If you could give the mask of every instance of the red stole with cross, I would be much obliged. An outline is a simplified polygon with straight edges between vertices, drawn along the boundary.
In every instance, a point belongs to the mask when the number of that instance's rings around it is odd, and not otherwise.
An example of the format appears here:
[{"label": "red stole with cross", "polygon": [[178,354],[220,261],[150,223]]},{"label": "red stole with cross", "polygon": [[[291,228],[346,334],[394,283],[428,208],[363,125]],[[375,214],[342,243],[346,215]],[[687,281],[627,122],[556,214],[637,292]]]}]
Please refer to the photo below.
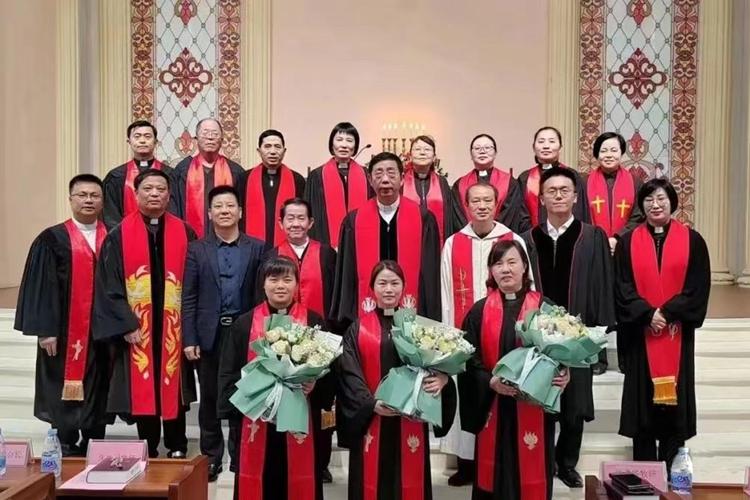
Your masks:
[{"label": "red stole with cross", "polygon": [[[516,400],[517,416],[517,443],[521,500],[539,500],[547,498],[544,413],[541,407]],[[499,445],[497,432],[500,409],[499,397],[495,394],[486,426],[477,436],[477,488],[487,492],[494,492],[495,465],[496,452]],[[502,298],[500,290],[493,290],[488,294],[483,311],[481,331],[481,344],[482,364],[488,371],[492,370],[501,357],[502,329],[504,311]],[[522,320],[528,312],[539,308],[542,298],[540,292],[530,291],[526,293],[518,318]]]},{"label": "red stole with cross", "polygon": [[[421,268],[422,232],[422,218],[420,206],[416,203],[402,197],[395,215],[397,223],[397,236],[398,262],[404,271],[405,279],[402,306],[416,309],[418,303],[419,280]],[[381,219],[376,199],[371,199],[357,210],[354,227],[358,291],[359,315],[374,309],[375,304],[369,282],[372,270],[380,260],[380,229]]]},{"label": "red stole with cross", "polygon": [[[399,419],[401,443],[386,443],[383,451],[400,452],[401,462],[401,499],[424,499],[424,489],[425,447],[429,445],[425,429],[426,425],[420,422],[398,417],[386,417]],[[377,313],[372,311],[360,315],[360,323],[358,337],[358,345],[364,378],[369,389],[374,394],[381,380],[381,345],[383,333]],[[375,413],[366,434],[362,439],[364,469],[363,473],[364,493],[363,500],[378,500],[379,455],[381,450],[380,433],[382,417]]]},{"label": "red stole with cross", "polygon": [[[180,399],[182,347],[181,316],[181,297],[184,267],[188,241],[186,229],[182,220],[168,213],[164,213],[164,298],[161,346],[154,346],[152,332],[153,316],[151,290],[151,264],[149,250],[148,230],[140,212],[136,212],[123,219],[121,228],[123,261],[126,293],[130,307],[138,319],[142,342],[130,345],[131,415],[156,415],[156,399],[153,377],[158,377],[160,390],[161,416],[166,420],[176,419],[181,405]],[[154,348],[161,348],[161,367],[154,367]]]},{"label": "red stole with cross", "polygon": [[[673,219],[670,224],[662,252],[661,268],[659,268],[654,240],[645,223],[633,230],[630,249],[632,270],[637,291],[653,308],[658,308],[683,291],[687,271],[690,249],[689,229],[678,221]],[[650,373],[654,387],[654,395],[653,400],[654,404],[677,405],[676,389],[681,358],[682,326],[680,322],[669,324],[658,332],[647,326],[645,330],[645,343]]]},{"label": "red stole with cross", "polygon": [[277,247],[278,255],[282,255],[288,257],[296,263],[299,269],[300,281],[300,285],[297,290],[297,296],[296,300],[307,308],[315,312],[324,318],[327,317],[324,305],[323,279],[321,269],[320,251],[321,245],[318,241],[309,239],[308,244],[302,259],[300,259],[288,241],[286,241]]},{"label": "red stole with cross", "polygon": [[[188,170],[186,184],[186,196],[185,219],[195,232],[199,238],[203,237],[205,232],[204,221],[207,208],[205,206],[204,165],[205,161],[201,154],[197,154],[192,160]],[[225,185],[233,185],[233,178],[229,167],[227,158],[219,154],[212,168],[214,183],[214,187]]]},{"label": "red stole with cross", "polygon": [[[262,184],[262,174],[264,166],[260,164],[249,171],[245,192],[245,207],[246,233],[263,241],[267,241],[270,236],[265,234],[266,230],[266,210],[265,195]],[[293,173],[287,166],[282,164],[279,169],[280,177],[279,189],[276,198],[274,211],[271,215],[274,219],[279,216],[281,207],[285,201],[296,196],[296,190]],[[277,228],[274,232],[273,245],[277,246],[285,241],[285,233]]]},{"label": "red stole with cross", "polygon": [[362,206],[368,199],[368,182],[364,167],[353,160],[349,162],[347,185],[347,197],[344,196],[344,186],[335,159],[331,158],[322,168],[322,177],[323,191],[326,207],[326,213],[329,235],[329,243],[334,249],[338,248],[341,223],[347,213]]},{"label": "red stole with cross", "polygon": [[607,184],[601,167],[592,170],[587,181],[587,194],[590,206],[590,212],[593,224],[602,228],[610,239],[619,232],[626,224],[631,213],[636,196],[633,177],[630,172],[621,167],[618,167],[612,192],[612,200],[615,206],[610,208]]},{"label": "red stole with cross", "polygon": [[[500,214],[501,208],[507,195],[511,178],[510,174],[492,166],[490,173],[489,183],[495,187],[498,192],[498,200],[495,216],[496,219]],[[472,171],[460,178],[458,188],[460,197],[460,201],[466,220],[470,220],[470,215],[466,201],[466,194],[469,188],[473,185],[479,183],[479,173],[475,170]]]},{"label": "red stole with cross", "polygon": [[86,368],[89,343],[91,315],[94,289],[94,275],[96,259],[107,232],[105,226],[101,221],[97,222],[95,251],[93,251],[83,235],[71,218],[64,223],[71,244],[71,278],[69,311],[64,370],[64,383],[62,393],[62,401],[84,401],[83,381]]},{"label": "red stole with cross", "polygon": [[[431,170],[429,174],[430,180],[429,189],[426,198],[427,209],[435,216],[438,226],[441,243],[445,241],[444,214],[444,202],[438,174]],[[416,190],[415,174],[413,168],[404,174],[403,197],[421,204],[421,200],[419,195]]]},{"label": "red stole with cross", "polygon": [[[261,420],[251,421],[248,417],[243,417],[240,446],[239,485],[239,499],[260,500],[264,498],[263,481],[266,448],[269,429],[267,423]],[[308,433],[304,436],[286,433],[287,453],[287,495],[289,499],[311,500],[315,499],[315,449],[313,439],[312,418],[309,418]],[[249,337],[247,359],[249,363],[257,356],[249,345],[264,334],[267,320],[272,315],[268,305],[265,301],[254,309]],[[308,320],[308,311],[303,305],[296,303],[291,306],[289,313],[295,323],[306,325]]]},{"label": "red stole with cross", "polygon": [[[126,165],[126,176],[123,191],[123,217],[128,215],[138,210],[137,200],[135,194],[134,180],[140,172],[134,160],[130,160]],[[162,163],[154,158],[151,168],[158,170],[162,170]]]},{"label": "red stole with cross", "polygon": [[[453,294],[454,326],[460,328],[462,324],[466,314],[471,308],[475,302],[473,283],[474,283],[473,239],[461,232],[453,234],[453,239],[451,257],[451,263],[453,290]],[[507,240],[513,240],[514,236],[513,232],[509,231],[494,240],[496,241]]]}]

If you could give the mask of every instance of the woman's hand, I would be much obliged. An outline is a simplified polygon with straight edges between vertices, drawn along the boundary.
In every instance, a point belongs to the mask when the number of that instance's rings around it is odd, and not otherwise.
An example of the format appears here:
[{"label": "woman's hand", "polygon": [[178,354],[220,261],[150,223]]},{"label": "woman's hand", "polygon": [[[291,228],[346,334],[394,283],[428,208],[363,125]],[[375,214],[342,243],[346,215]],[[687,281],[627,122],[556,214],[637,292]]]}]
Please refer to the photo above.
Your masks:
[{"label": "woman's hand", "polygon": [[563,368],[559,373],[559,374],[552,379],[552,385],[565,389],[570,380],[570,372],[567,368]]},{"label": "woman's hand", "polygon": [[399,416],[399,413],[385,405],[381,400],[377,400],[374,409],[375,413],[381,416],[386,417],[392,417]]},{"label": "woman's hand", "polygon": [[310,382],[306,382],[302,384],[302,390],[304,395],[306,396],[310,394],[313,390],[316,382],[314,380]]},{"label": "woman's hand", "polygon": [[424,378],[422,384],[423,389],[428,393],[434,396],[438,396],[442,390],[444,386],[448,383],[449,377],[445,374],[441,372],[436,372],[431,375]]},{"label": "woman's hand", "polygon": [[666,319],[663,315],[661,311],[657,308],[652,318],[650,325],[653,331],[657,332],[666,327],[667,323]]},{"label": "woman's hand", "polygon": [[518,395],[518,390],[514,387],[504,383],[500,381],[500,378],[493,376],[491,379],[489,384],[491,389],[492,389],[497,393],[504,396],[515,397]]}]

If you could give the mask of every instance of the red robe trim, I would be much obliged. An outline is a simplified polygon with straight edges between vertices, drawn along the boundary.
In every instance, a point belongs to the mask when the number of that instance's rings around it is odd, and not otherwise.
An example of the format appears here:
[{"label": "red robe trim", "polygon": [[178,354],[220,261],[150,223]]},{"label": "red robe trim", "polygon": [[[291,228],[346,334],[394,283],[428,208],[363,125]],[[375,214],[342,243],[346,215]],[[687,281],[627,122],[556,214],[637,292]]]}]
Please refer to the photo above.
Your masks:
[{"label": "red robe trim", "polygon": [[103,241],[106,235],[106,228],[100,220],[97,224],[95,250],[94,253],[83,235],[72,219],[68,219],[64,225],[69,237],[71,246],[71,280],[69,312],[64,371],[64,383],[62,393],[62,401],[84,401],[83,381],[86,369],[90,332],[90,327],[94,288],[94,276],[95,262]]},{"label": "red robe trim", "polygon": [[594,225],[601,227],[610,238],[624,228],[632,211],[636,195],[633,178],[630,172],[621,167],[617,171],[612,193],[612,199],[615,204],[613,208],[609,204],[608,188],[600,166],[592,171],[587,181],[587,195],[589,199],[591,217]]},{"label": "red robe trim", "polygon": [[[126,165],[126,177],[123,192],[123,217],[127,216],[134,212],[139,211],[135,194],[134,180],[140,172],[134,160],[130,160]],[[162,163],[154,158],[151,168],[153,169],[162,170]]]},{"label": "red robe trim", "polygon": [[539,223],[539,203],[541,174],[542,168],[537,165],[529,170],[529,174],[527,178],[526,187],[524,195],[525,203],[530,216],[532,227],[536,227]]},{"label": "red robe trim", "polygon": [[[521,500],[542,500],[547,498],[544,413],[542,408],[517,400],[517,432],[519,473]],[[477,436],[477,488],[487,492],[494,492],[495,459],[498,443],[497,429],[500,410],[499,397],[495,395],[485,428]],[[502,339],[503,305],[501,294],[498,290],[493,290],[488,295],[484,306],[481,330],[481,349],[483,366],[491,371],[499,360]],[[528,312],[539,308],[542,298],[540,292],[528,291],[517,319],[522,320]]]},{"label": "red robe trim", "polygon": [[[631,265],[637,292],[654,308],[658,308],[683,291],[689,258],[690,246],[689,229],[678,221],[673,219],[670,224],[662,252],[661,269],[659,269],[654,241],[645,223],[633,230],[630,250],[631,254]],[[648,325],[645,330],[645,341],[650,373],[654,386],[654,395],[653,400],[654,404],[677,405],[677,394],[676,389],[681,358],[682,326],[680,322],[675,322],[656,332]]]},{"label": "red robe trim", "polygon": [[[445,241],[444,214],[444,202],[439,180],[438,174],[430,170],[430,185],[426,200],[428,210],[435,216],[438,226],[441,243]],[[406,172],[404,176],[403,193],[403,197],[411,200],[421,205],[421,200],[419,195],[416,190],[415,174],[413,169]]]},{"label": "red robe trim", "polygon": [[142,338],[139,344],[130,346],[131,415],[156,415],[156,400],[153,377],[159,376],[161,415],[166,421],[176,419],[180,410],[182,342],[181,321],[181,293],[188,240],[186,229],[182,220],[168,213],[164,214],[164,302],[161,347],[161,367],[157,370],[154,366],[152,335],[152,319],[151,274],[148,235],[148,230],[139,211],[122,219],[122,251],[126,291],[129,305],[138,319]]},{"label": "red robe trim", "polygon": [[[243,417],[240,446],[239,491],[239,499],[260,500],[264,498],[263,480],[268,431],[268,424],[262,420],[252,421],[247,417]],[[287,494],[288,499],[315,500],[315,450],[313,440],[312,418],[309,418],[308,434],[303,438],[292,433],[286,433],[287,449]],[[267,319],[272,315],[265,301],[254,309],[249,338],[247,358],[249,363],[257,356],[249,345],[264,333]],[[290,310],[290,315],[296,323],[307,324],[307,310],[302,304],[294,304]]]},{"label": "red robe trim", "polygon": [[[388,417],[389,418],[399,418],[401,442],[399,446],[401,461],[401,499],[424,499],[424,447],[429,445],[423,424],[406,418]],[[358,344],[364,377],[370,391],[374,394],[381,380],[381,349],[382,331],[377,313],[371,311],[360,316],[360,328],[358,336]],[[381,416],[374,414],[367,433],[363,438],[364,490],[364,500],[378,500],[378,487]]]},{"label": "red robe trim", "polygon": [[[511,178],[510,174],[492,166],[490,177],[490,184],[494,186],[498,192],[498,201],[495,216],[496,219],[500,214],[501,208],[507,196],[508,191]],[[470,220],[470,215],[466,201],[466,194],[470,186],[479,183],[477,171],[473,170],[467,174],[460,178],[458,187],[461,205],[463,209],[466,219]]]},{"label": "red robe trim", "polygon": [[[204,236],[205,232],[204,222],[207,209],[205,206],[204,179],[204,169],[203,165],[205,161],[200,153],[192,159],[188,171],[186,185],[186,206],[185,208],[186,220],[196,233],[199,238]],[[227,159],[224,155],[219,155],[216,160],[212,169],[214,177],[214,187],[225,185],[233,185],[233,180]]]},{"label": "red robe trim", "polygon": [[321,245],[318,241],[310,239],[301,261],[288,241],[286,241],[277,247],[278,255],[286,256],[293,260],[298,266],[300,277],[300,285],[297,290],[297,301],[324,318],[326,317],[324,303],[323,279],[321,269],[320,251]]},{"label": "red robe trim", "polygon": [[[466,315],[476,301],[474,295],[473,283],[474,277],[473,249],[472,238],[461,232],[453,234],[453,239],[451,259],[452,279],[453,286],[454,326],[460,328]],[[495,241],[510,240],[514,238],[513,232],[510,231],[495,239]]]},{"label": "red robe trim", "polygon": [[[405,274],[404,290],[401,303],[403,307],[416,308],[418,304],[419,279],[421,270],[422,218],[420,206],[416,203],[401,197],[396,215],[397,221],[398,261]],[[369,283],[372,270],[380,260],[380,223],[381,219],[376,199],[372,199],[358,209],[355,220],[355,243],[358,291],[359,315],[375,309],[375,300]]]},{"label": "red robe trim", "polygon": [[[344,197],[344,188],[335,159],[331,158],[322,168],[322,178],[323,192],[326,202],[326,214],[329,233],[329,242],[334,249],[338,248],[341,224],[347,213],[362,206],[368,199],[368,182],[364,167],[353,160],[350,160],[347,187],[348,197]],[[348,207],[346,202],[348,199]]]},{"label": "red robe trim", "polygon": [[[245,207],[246,233],[263,241],[267,241],[266,228],[266,211],[265,196],[262,184],[262,173],[263,165],[259,164],[249,171],[245,195]],[[280,174],[280,182],[275,204],[273,218],[278,217],[282,206],[285,201],[296,196],[296,191],[293,172],[287,166],[282,164],[279,170]],[[277,228],[274,232],[273,246],[277,246],[285,241],[285,233]]]}]

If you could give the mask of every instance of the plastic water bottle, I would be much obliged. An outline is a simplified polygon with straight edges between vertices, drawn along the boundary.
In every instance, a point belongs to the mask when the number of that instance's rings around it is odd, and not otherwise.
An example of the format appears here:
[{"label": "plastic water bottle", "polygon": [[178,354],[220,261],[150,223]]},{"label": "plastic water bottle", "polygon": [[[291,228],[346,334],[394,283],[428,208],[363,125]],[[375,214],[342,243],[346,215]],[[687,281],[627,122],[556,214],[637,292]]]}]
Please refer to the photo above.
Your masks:
[{"label": "plastic water bottle", "polygon": [[6,448],[4,438],[0,428],[0,476],[4,476],[6,472],[7,458]]},{"label": "plastic water bottle", "polygon": [[57,435],[57,429],[49,429],[44,444],[44,446],[41,457],[41,473],[53,473],[55,477],[56,482],[59,482],[61,476],[62,460],[61,445]]},{"label": "plastic water bottle", "polygon": [[682,495],[687,495],[691,494],[693,479],[693,466],[688,447],[681,447],[671,466],[671,483],[673,492]]}]

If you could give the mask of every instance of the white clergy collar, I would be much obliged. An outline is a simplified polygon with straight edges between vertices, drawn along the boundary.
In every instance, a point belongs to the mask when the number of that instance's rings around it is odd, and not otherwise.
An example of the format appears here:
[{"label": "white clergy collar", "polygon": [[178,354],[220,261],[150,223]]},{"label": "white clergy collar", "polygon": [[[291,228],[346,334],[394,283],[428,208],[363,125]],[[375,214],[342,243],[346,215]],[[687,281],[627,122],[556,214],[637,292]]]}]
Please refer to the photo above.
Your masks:
[{"label": "white clergy collar", "polygon": [[390,223],[394,216],[399,206],[400,200],[399,196],[393,204],[389,205],[385,205],[380,202],[376,200],[377,202],[379,212],[381,217],[388,223]]},{"label": "white clergy collar", "polygon": [[546,223],[549,236],[555,241],[561,236],[562,236],[575,220],[574,215],[573,217],[572,213],[568,220],[564,223],[558,228],[556,228],[552,225],[548,219]]},{"label": "white clergy collar", "polygon": [[148,167],[150,163],[150,161],[148,160],[138,160],[138,165],[141,167]]},{"label": "white clergy collar", "polygon": [[482,169],[484,170],[477,169],[477,176],[483,178],[488,176],[490,172],[491,168],[487,169]]},{"label": "white clergy collar", "polygon": [[299,259],[301,259],[309,243],[309,239],[308,237],[302,245],[296,245],[290,242],[289,243],[292,248]]},{"label": "white clergy collar", "polygon": [[516,293],[505,293],[504,296],[506,300],[515,300],[517,297]]}]

